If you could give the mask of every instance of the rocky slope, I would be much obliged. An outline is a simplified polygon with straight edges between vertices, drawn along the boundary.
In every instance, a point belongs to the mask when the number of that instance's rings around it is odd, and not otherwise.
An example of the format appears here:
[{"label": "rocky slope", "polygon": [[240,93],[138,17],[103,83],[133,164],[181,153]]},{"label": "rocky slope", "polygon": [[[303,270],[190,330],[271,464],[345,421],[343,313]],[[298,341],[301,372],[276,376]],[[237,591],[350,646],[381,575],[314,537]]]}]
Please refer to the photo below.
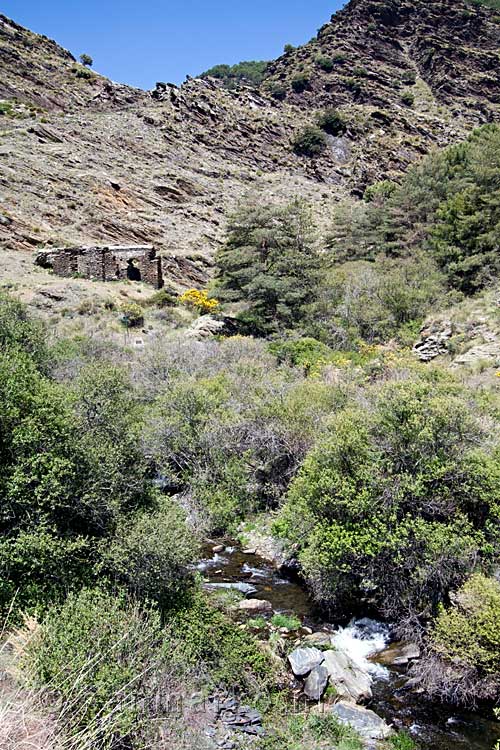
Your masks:
[{"label": "rocky slope", "polygon": [[[211,258],[223,234],[224,216],[244,195],[253,194],[270,201],[299,195],[311,201],[320,225],[328,223],[333,202],[350,194],[359,195],[374,180],[397,177],[406,166],[431,148],[459,140],[473,125],[500,118],[499,56],[500,27],[494,11],[453,0],[402,0],[353,0],[306,45],[271,63],[269,76],[259,90],[243,87],[230,92],[213,80],[190,79],[181,87],[160,83],[154,92],[143,92],[108,80],[82,68],[66,50],[0,16],[0,206],[0,242],[5,251],[30,250],[52,244],[100,242],[127,243],[152,242],[165,254],[191,257],[202,273],[209,273]],[[340,109],[349,124],[343,137],[328,136],[329,148],[318,158],[298,157],[290,146],[296,130],[315,121],[316,112],[332,106]],[[294,91],[293,80],[303,74],[308,80],[302,92]],[[415,103],[405,104],[400,97],[410,89]],[[326,72],[324,57],[333,61],[333,67]]]}]

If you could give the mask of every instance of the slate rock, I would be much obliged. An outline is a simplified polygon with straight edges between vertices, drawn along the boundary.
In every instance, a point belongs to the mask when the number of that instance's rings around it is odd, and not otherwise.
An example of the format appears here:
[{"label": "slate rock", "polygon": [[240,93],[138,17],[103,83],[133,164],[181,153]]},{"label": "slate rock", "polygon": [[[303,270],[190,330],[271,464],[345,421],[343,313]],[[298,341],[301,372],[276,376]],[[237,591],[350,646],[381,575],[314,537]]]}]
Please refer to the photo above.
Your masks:
[{"label": "slate rock", "polygon": [[323,665],[319,665],[312,670],[306,680],[304,687],[304,691],[307,697],[312,700],[319,701],[327,687],[329,679],[329,672]]},{"label": "slate rock", "polygon": [[348,655],[340,651],[331,650],[323,652],[324,660],[323,664],[328,671],[331,683],[336,689],[338,695],[345,700],[352,701],[356,703],[363,700],[369,700],[372,696],[372,692],[371,687],[372,679],[369,673],[360,668]]},{"label": "slate rock", "polygon": [[324,659],[324,654],[316,648],[312,647],[313,648],[298,648],[289,654],[288,659],[293,672],[296,677],[305,676],[322,663]]},{"label": "slate rock", "polygon": [[331,711],[341,723],[349,725],[355,729],[364,740],[383,740],[388,738],[393,732],[392,728],[380,717],[372,711],[361,706],[356,706],[346,702],[342,701],[332,706]]}]

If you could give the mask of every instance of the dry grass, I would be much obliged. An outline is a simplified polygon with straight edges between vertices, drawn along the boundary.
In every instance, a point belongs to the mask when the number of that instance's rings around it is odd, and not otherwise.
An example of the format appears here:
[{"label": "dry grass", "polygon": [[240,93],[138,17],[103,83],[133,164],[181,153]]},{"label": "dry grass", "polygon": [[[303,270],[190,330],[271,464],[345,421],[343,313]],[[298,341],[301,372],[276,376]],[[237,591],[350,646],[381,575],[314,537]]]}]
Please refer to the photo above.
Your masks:
[{"label": "dry grass", "polygon": [[[21,631],[17,631],[0,645],[0,749],[5,750],[60,750],[59,731],[57,722],[46,703],[41,692],[24,688],[18,680],[17,657],[22,644]],[[24,632],[25,637],[31,637],[36,633],[37,623],[33,620],[28,620]]]}]

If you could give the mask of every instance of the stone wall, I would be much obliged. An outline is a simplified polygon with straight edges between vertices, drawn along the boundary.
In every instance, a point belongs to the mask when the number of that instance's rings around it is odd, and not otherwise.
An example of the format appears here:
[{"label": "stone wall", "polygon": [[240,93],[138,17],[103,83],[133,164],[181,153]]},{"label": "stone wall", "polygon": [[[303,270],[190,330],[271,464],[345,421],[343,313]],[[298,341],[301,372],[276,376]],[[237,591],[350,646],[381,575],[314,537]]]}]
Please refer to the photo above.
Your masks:
[{"label": "stone wall", "polygon": [[142,281],[149,284],[158,289],[163,286],[162,261],[157,255],[153,246],[95,246],[64,248],[57,248],[40,252],[35,259],[35,263],[43,267],[52,269],[55,274],[64,277],[80,276],[90,279],[104,281],[123,280]]}]

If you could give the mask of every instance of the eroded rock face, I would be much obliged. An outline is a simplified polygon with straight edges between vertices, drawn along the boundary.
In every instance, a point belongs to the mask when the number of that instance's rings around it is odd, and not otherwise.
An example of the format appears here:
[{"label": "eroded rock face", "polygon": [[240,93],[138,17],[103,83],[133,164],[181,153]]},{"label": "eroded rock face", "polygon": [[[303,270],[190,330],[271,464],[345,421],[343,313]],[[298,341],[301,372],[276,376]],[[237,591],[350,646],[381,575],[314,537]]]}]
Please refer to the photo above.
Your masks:
[{"label": "eroded rock face", "polygon": [[288,660],[295,676],[299,677],[309,674],[313,669],[321,664],[324,660],[324,654],[319,649],[312,647],[314,648],[299,648],[295,650],[288,656]]},{"label": "eroded rock face", "polygon": [[369,700],[372,696],[371,684],[372,680],[369,674],[358,667],[347,654],[343,652],[330,650],[323,653],[324,659],[323,665],[327,669],[331,684],[336,688],[337,694],[347,701],[352,701],[355,703],[365,700]]},{"label": "eroded rock face", "polygon": [[331,712],[343,723],[352,726],[364,740],[383,740],[388,738],[393,732],[392,728],[380,717],[372,711],[361,706],[356,706],[342,701],[331,707]]},{"label": "eroded rock face", "polygon": [[[471,6],[460,0],[352,0],[309,43],[277,59],[270,67],[270,76],[258,90],[245,86],[226,92],[215,80],[190,79],[181,87],[160,83],[152,93],[112,82],[91,71],[84,75],[71,54],[47,38],[40,37],[0,15],[0,44],[2,48],[1,98],[13,105],[15,117],[2,117],[2,165],[7,176],[3,188],[0,244],[9,250],[62,245],[153,244],[166,261],[165,280],[200,287],[211,274],[210,260],[224,238],[224,216],[251,192],[269,201],[287,201],[299,193],[310,202],[320,230],[329,226],[332,201],[361,194],[367,185],[379,179],[394,179],[430,149],[461,140],[472,126],[499,119],[498,70],[499,29],[493,10]],[[328,107],[339,108],[348,125],[344,134],[328,137],[328,148],[315,160],[295,155],[290,145],[298,130],[313,122],[317,113]],[[310,81],[300,93],[290,85],[302,67],[311,70]],[[400,97],[408,89],[415,92],[415,105],[405,107]],[[284,87],[282,100],[273,96],[272,85]],[[329,71],[320,66],[321,57],[332,61]]]}]

